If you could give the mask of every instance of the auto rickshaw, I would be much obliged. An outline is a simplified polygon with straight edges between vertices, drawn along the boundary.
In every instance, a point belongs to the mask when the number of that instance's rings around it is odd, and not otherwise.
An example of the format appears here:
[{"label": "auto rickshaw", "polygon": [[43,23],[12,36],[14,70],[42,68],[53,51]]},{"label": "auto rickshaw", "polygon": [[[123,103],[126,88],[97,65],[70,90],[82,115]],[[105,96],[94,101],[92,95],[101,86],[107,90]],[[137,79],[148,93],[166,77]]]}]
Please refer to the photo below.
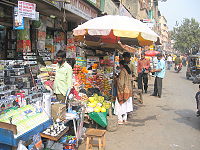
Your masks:
[{"label": "auto rickshaw", "polygon": [[188,62],[186,74],[186,78],[189,79],[191,77],[196,78],[199,74],[200,76],[200,55],[190,55],[188,58]]}]

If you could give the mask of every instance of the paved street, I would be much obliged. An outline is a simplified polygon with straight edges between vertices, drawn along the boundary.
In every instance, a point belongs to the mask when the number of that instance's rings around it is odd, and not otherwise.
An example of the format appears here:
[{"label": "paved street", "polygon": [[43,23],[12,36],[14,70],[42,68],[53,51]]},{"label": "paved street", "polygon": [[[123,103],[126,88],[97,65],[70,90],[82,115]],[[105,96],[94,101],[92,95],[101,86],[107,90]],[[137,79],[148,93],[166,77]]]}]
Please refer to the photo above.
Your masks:
[{"label": "paved street", "polygon": [[150,89],[148,94],[144,95],[144,105],[139,107],[134,113],[133,117],[130,121],[129,125],[120,126],[117,132],[109,133],[108,131],[107,138],[106,150],[167,150],[200,150],[200,118],[197,118],[195,114],[196,110],[196,104],[194,100],[194,95],[198,89],[198,85],[194,85],[191,81],[185,79],[185,73],[186,67],[178,74],[172,71],[168,71],[165,80],[164,78],[163,97],[160,99],[155,97],[149,96],[153,89],[153,84],[154,78],[151,79],[150,84]]},{"label": "paved street", "polygon": [[107,132],[106,150],[165,150],[200,150],[200,118],[197,118],[195,114],[196,110],[196,104],[194,100],[194,96],[199,85],[195,85],[190,81],[185,79],[185,73],[186,67],[178,74],[172,71],[168,71],[165,80],[164,78],[163,97],[160,99],[156,97],[149,96],[153,89],[153,84],[154,78],[151,78],[150,82],[149,93],[144,95],[144,105],[136,106],[131,120],[128,125],[121,125],[116,132]]}]

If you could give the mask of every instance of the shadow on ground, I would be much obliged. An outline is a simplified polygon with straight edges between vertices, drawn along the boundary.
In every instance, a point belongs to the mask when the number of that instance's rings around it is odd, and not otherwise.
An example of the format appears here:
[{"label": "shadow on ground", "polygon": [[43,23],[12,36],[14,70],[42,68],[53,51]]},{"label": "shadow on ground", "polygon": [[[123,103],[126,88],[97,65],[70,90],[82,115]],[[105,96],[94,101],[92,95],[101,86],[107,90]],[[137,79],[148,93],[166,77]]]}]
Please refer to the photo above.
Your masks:
[{"label": "shadow on ground", "polygon": [[174,109],[169,107],[166,105],[162,106],[155,106],[160,108],[164,111],[173,111]]},{"label": "shadow on ground", "polygon": [[191,81],[192,84],[193,79],[192,78],[188,79],[184,76],[180,76],[181,79],[183,79],[187,81]]},{"label": "shadow on ground", "polygon": [[181,117],[175,119],[173,119],[179,123],[181,123],[189,126],[195,129],[200,130],[200,117],[196,117],[196,112],[192,111],[193,110],[184,109],[182,110],[178,110],[174,112]]},{"label": "shadow on ground", "polygon": [[157,119],[156,115],[152,115],[154,116],[147,116],[146,118],[142,119],[136,119],[130,118],[127,120],[131,123],[129,124],[126,125],[128,126],[132,126],[136,127],[140,126],[144,126],[146,121],[157,120]]}]

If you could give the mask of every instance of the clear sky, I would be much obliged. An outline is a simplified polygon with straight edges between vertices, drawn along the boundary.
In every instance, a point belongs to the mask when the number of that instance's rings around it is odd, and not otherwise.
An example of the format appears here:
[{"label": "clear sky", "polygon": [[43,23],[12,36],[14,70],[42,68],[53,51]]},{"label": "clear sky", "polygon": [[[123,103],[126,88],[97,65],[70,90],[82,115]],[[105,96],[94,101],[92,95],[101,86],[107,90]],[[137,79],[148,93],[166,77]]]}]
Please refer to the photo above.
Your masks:
[{"label": "clear sky", "polygon": [[182,20],[185,18],[195,18],[196,20],[196,21],[200,22],[200,0],[168,0],[165,2],[159,2],[159,9],[161,13],[161,15],[165,16],[165,17],[167,20],[167,25],[171,31],[176,24],[176,20],[180,26]]}]

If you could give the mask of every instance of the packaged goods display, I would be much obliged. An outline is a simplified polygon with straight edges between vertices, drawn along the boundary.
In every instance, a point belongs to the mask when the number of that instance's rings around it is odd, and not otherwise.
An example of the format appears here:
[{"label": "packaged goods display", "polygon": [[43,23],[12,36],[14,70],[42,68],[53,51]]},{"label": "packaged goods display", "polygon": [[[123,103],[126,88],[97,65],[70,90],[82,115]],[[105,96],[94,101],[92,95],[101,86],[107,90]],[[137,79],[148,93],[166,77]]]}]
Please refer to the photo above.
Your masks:
[{"label": "packaged goods display", "polygon": [[19,108],[16,107],[8,109],[6,112],[2,112],[2,113],[0,116],[0,121],[3,122],[16,125],[17,127],[17,133],[16,137],[17,137],[23,134],[32,129],[40,124],[44,123],[45,121],[49,120],[49,118],[47,114],[39,107],[35,107],[31,105],[26,105],[26,106]]},{"label": "packaged goods display", "polygon": [[25,61],[19,60],[5,60],[0,62],[1,66],[0,71],[3,76],[0,77],[1,81],[0,88],[0,111],[2,111],[10,107],[16,106],[18,107],[22,107],[28,104],[30,104],[34,103],[38,101],[42,101],[42,93],[45,89],[42,84],[40,80],[37,79],[38,67],[39,66],[31,65],[27,65]]}]

